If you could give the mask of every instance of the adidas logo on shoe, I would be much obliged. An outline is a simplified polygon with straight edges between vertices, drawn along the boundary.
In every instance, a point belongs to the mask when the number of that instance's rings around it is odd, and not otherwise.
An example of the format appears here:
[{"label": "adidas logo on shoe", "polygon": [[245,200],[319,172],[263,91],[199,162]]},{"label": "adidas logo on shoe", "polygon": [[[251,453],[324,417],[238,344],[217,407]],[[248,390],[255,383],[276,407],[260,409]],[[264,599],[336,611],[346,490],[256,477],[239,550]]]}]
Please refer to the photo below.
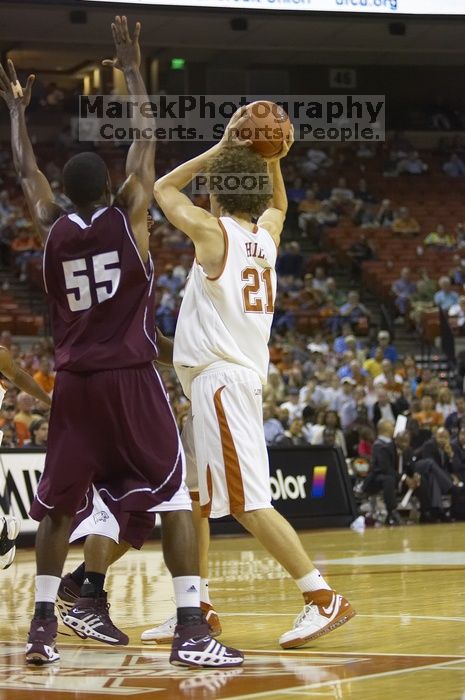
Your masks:
[{"label": "adidas logo on shoe", "polygon": [[192,585],[187,591],[188,593],[191,592],[195,593],[199,591],[198,590],[195,585]]}]

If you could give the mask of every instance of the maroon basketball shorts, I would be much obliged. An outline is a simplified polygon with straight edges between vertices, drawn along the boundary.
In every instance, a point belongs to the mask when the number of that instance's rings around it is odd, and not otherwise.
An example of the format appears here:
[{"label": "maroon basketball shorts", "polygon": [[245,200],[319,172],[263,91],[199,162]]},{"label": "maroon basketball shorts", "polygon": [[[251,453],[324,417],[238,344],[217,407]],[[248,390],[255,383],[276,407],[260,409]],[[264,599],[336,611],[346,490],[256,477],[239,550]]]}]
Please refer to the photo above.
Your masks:
[{"label": "maroon basketball shorts", "polygon": [[191,501],[190,490],[198,491],[197,470],[193,448],[192,416],[189,411],[188,418],[183,428],[181,438],[186,460],[186,468],[185,477],[179,489],[170,500],[162,503],[152,511],[148,512],[124,513],[115,509],[113,501],[107,497],[107,489],[100,487],[100,494],[93,485],[88,491],[84,502],[77,512],[71,528],[70,543],[91,535],[99,535],[108,537],[116,542],[124,541],[139,550],[153,532],[156,514],[168,511],[191,510]]},{"label": "maroon basketball shorts", "polygon": [[126,513],[150,511],[173,498],[183,484],[184,456],[175,420],[158,372],[150,364],[139,367],[85,373],[57,372],[51,411],[47,453],[44,470],[30,513],[33,519],[40,520],[46,515],[55,512],[74,516],[84,503],[89,488],[93,484],[104,500],[112,503],[112,512],[124,519]]}]

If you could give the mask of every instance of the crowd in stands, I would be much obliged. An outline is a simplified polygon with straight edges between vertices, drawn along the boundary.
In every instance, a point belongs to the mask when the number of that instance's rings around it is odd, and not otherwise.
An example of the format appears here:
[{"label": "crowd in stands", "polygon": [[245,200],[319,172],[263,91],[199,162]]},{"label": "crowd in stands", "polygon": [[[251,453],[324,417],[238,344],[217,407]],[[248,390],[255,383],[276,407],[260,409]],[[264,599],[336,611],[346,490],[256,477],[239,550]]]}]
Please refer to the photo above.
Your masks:
[{"label": "crowd in stands", "polygon": [[[441,498],[459,493],[465,478],[465,400],[451,391],[443,377],[433,375],[429,369],[417,366],[413,356],[401,357],[387,330],[379,330],[379,319],[359,294],[365,265],[380,258],[383,251],[374,234],[378,230],[405,242],[416,240],[418,249],[451,253],[451,264],[447,274],[435,278],[426,267],[413,270],[399,258],[391,264],[398,271],[390,289],[395,314],[401,321],[418,327],[423,310],[437,306],[456,320],[457,328],[465,328],[465,265],[461,255],[465,248],[465,210],[452,231],[440,223],[427,232],[399,196],[396,201],[386,198],[381,187],[373,188],[365,164],[377,162],[386,183],[401,178],[428,178],[433,168],[427,157],[419,154],[400,136],[394,137],[381,159],[372,144],[358,143],[350,151],[297,145],[292,156],[285,161],[284,174],[288,186],[289,218],[277,264],[279,282],[270,350],[271,361],[268,382],[264,389],[264,427],[268,446],[337,445],[353,466],[354,483],[361,493],[382,493],[386,505],[388,522],[396,525],[399,488],[406,487],[419,494],[423,521],[447,518]],[[193,252],[188,239],[165,221],[156,207],[151,207],[151,245],[158,271],[157,325],[168,335],[173,335]],[[0,192],[0,266],[13,271],[20,281],[29,279],[30,269],[41,262],[41,249],[26,213],[5,151],[0,151],[0,170],[4,188]],[[4,446],[46,445],[48,411],[9,387],[1,413]],[[45,341],[22,347],[2,336],[0,344],[9,346],[15,358],[49,392],[53,390],[52,350]],[[353,226],[359,235],[346,250],[346,284],[339,283],[340,259],[327,243],[330,230],[336,232],[342,224]],[[161,370],[181,428],[188,406],[172,370]],[[436,177],[461,179],[462,152],[458,149],[444,155],[443,166],[436,167]],[[66,209],[70,206],[60,187],[60,168],[52,159],[45,165],[58,202]],[[406,424],[394,443],[394,424],[400,415],[406,417]],[[341,174],[348,163],[357,165],[357,177],[350,180]],[[364,471],[360,464],[372,465],[367,483],[357,477]],[[198,204],[208,206],[208,197],[196,196]],[[161,173],[172,165],[167,158],[157,172]],[[432,500],[430,482],[434,480],[436,497]]]},{"label": "crowd in stands", "polygon": [[[373,492],[384,496],[390,524],[396,524],[398,489],[403,483],[415,491],[422,487],[428,491],[420,495],[421,519],[427,522],[446,520],[449,516],[442,504],[442,496],[455,495],[459,500],[465,477],[465,396],[454,394],[443,380],[426,368],[420,369],[411,355],[401,359],[387,331],[379,331],[374,338],[356,336],[350,323],[345,320],[339,335],[319,334],[310,341],[301,334],[274,332],[270,348],[271,359],[268,380],[263,392],[265,437],[268,445],[285,447],[315,445],[338,446],[353,468],[354,481],[360,493],[366,496]],[[3,432],[3,447],[46,447],[49,409],[9,385],[1,408],[0,428]],[[0,344],[9,348],[16,362],[33,376],[47,393],[53,393],[54,380],[52,350],[46,341],[35,342],[31,347],[22,347],[13,341],[8,331],[0,335]],[[161,372],[181,429],[189,406],[172,369],[162,368]],[[377,472],[380,445],[386,453],[386,445],[391,445],[389,456],[392,462]],[[439,484],[436,501],[432,501],[430,486],[426,489],[427,477],[432,480],[431,471]],[[406,418],[400,434],[393,442],[394,425],[400,415]],[[368,471],[368,477],[360,482],[356,477]],[[455,517],[465,517],[463,509]]]}]

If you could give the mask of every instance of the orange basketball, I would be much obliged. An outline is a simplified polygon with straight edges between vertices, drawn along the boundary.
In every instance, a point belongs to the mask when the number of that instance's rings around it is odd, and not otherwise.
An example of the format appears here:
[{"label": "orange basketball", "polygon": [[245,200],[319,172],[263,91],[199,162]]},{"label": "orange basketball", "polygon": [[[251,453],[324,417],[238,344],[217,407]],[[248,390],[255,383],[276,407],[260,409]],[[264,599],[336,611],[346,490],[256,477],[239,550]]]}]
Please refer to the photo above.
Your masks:
[{"label": "orange basketball", "polygon": [[274,156],[280,153],[283,142],[289,135],[291,124],[288,116],[284,109],[271,101],[257,101],[247,105],[245,113],[249,118],[241,125],[240,137],[243,139],[248,139],[252,140],[252,148],[263,156],[268,157]]}]

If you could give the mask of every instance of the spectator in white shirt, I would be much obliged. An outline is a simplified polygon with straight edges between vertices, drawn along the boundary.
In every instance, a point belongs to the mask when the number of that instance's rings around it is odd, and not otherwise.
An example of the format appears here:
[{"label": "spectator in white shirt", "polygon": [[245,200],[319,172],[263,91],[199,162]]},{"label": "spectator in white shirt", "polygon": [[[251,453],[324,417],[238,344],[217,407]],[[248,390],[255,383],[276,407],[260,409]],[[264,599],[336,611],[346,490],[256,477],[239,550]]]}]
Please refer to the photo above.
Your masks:
[{"label": "spectator in white shirt", "polygon": [[315,410],[311,405],[306,405],[302,412],[302,419],[303,423],[302,432],[305,438],[310,445],[313,439],[316,426],[315,424],[316,414]]},{"label": "spectator in white shirt", "polygon": [[347,456],[347,450],[345,438],[341,428],[340,420],[337,412],[330,410],[325,413],[323,425],[314,426],[315,429],[312,441],[312,445],[319,445],[323,444],[323,436],[325,429],[332,429],[336,431],[335,446],[339,446],[342,450],[345,456]]},{"label": "spectator in white shirt", "polygon": [[338,394],[338,389],[333,386],[334,378],[335,376],[334,369],[328,368],[324,373],[322,380],[317,385],[311,397],[312,402],[315,406],[320,407],[327,408],[333,405],[333,403]]},{"label": "spectator in white shirt", "polygon": [[299,396],[300,392],[298,388],[294,387],[288,388],[287,396],[287,400],[281,404],[280,409],[283,410],[288,411],[289,417],[289,424],[297,418],[301,418],[302,414],[302,407],[299,402]]},{"label": "spectator in white shirt", "polygon": [[465,296],[460,296],[458,302],[452,305],[449,310],[448,315],[457,319],[457,323],[458,327],[462,328],[465,324]]},{"label": "spectator in white shirt", "polygon": [[346,179],[342,177],[343,178],[339,178],[337,186],[331,190],[331,199],[336,202],[345,202],[350,201],[354,199],[354,191],[347,187]]},{"label": "spectator in white shirt", "polygon": [[402,388],[403,382],[402,376],[396,373],[390,360],[384,359],[381,364],[382,366],[383,372],[374,379],[374,386],[377,387],[383,385],[387,387],[391,393],[395,385],[400,385]]},{"label": "spectator in white shirt", "polygon": [[327,291],[327,277],[325,271],[323,267],[319,266],[315,270],[312,283],[313,288],[321,292],[325,295]]},{"label": "spectator in white shirt", "polygon": [[331,408],[336,411],[339,416],[343,407],[345,403],[353,401],[353,393],[355,382],[349,377],[344,377],[340,383],[340,387],[335,398],[334,399]]},{"label": "spectator in white shirt", "polygon": [[307,151],[306,155],[307,159],[301,167],[303,172],[307,175],[311,175],[317,172],[318,170],[326,168],[332,165],[332,160],[330,160],[325,152],[322,149],[312,148]]}]

